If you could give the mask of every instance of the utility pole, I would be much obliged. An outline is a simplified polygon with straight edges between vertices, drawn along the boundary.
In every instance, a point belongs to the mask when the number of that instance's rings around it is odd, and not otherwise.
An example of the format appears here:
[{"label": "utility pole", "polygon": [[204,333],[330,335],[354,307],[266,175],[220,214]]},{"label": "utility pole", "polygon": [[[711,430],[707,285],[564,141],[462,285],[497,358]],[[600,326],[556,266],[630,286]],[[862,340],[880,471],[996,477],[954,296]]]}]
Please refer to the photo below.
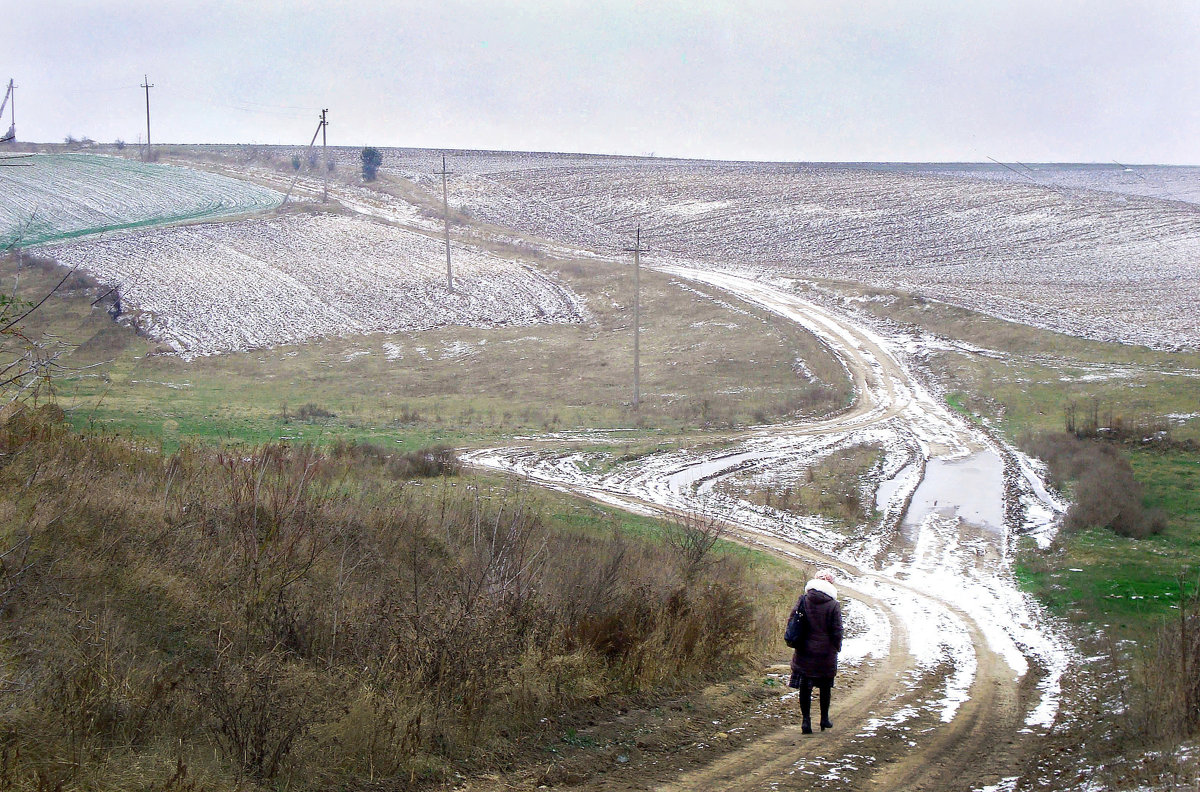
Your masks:
[{"label": "utility pole", "polygon": [[2,117],[6,106],[10,112],[10,128],[0,136],[0,143],[15,142],[15,86],[14,82],[11,78],[4,97],[0,104],[0,122],[2,122]]},{"label": "utility pole", "polygon": [[328,171],[328,165],[326,131],[328,122],[326,116],[329,109],[322,109],[321,114],[322,144],[323,178],[323,191],[322,202],[327,203]]},{"label": "utility pole", "polygon": [[144,161],[149,161],[151,152],[150,121],[150,112],[149,89],[153,87],[153,84],[149,84],[147,75],[144,75],[144,82],[141,87],[145,88],[146,106],[147,132],[146,145],[144,157]]},{"label": "utility pole", "polygon": [[633,397],[632,406],[635,411],[639,409],[640,399],[640,254],[642,250],[640,243],[640,223],[637,228],[634,248],[625,248],[625,251],[634,253],[634,355],[633,378]]},{"label": "utility pole", "polygon": [[[305,151],[306,156],[312,155],[312,149],[318,136],[322,134],[325,126],[325,114],[327,111],[323,110],[316,130]],[[286,205],[288,201],[300,174],[298,170],[293,178],[283,200],[282,204]]]},{"label": "utility pole", "polygon": [[447,187],[447,176],[453,174],[447,171],[446,160],[445,154],[442,157],[442,170],[434,173],[440,174],[442,178],[443,190],[444,228],[445,240],[447,275],[447,281],[448,289],[452,292],[454,291],[451,264],[450,239],[449,232],[448,198]]}]

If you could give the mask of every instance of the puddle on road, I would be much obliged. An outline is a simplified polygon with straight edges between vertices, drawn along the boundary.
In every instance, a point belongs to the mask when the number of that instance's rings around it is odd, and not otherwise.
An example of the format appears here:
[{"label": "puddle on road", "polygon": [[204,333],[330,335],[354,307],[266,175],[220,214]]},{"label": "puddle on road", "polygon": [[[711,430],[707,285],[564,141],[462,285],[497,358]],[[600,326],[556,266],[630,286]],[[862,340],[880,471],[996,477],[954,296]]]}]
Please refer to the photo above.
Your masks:
[{"label": "puddle on road", "polygon": [[915,492],[903,521],[904,527],[915,527],[931,514],[952,518],[999,533],[1004,530],[1004,467],[1001,458],[992,450],[986,449],[963,459],[952,460],[930,459],[927,464],[924,477]]}]

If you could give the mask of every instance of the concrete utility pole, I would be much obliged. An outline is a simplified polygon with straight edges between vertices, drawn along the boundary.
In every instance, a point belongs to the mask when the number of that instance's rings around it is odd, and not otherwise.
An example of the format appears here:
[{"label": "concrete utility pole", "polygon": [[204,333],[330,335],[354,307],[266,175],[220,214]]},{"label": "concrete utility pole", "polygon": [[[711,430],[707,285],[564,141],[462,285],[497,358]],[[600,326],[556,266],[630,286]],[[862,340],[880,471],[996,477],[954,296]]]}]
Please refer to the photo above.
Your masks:
[{"label": "concrete utility pole", "polygon": [[[15,142],[15,85],[14,80],[10,79],[8,96],[9,100],[10,122],[10,128],[4,136],[4,141],[11,141]],[[0,107],[0,115],[2,115],[2,107]]]},{"label": "concrete utility pole", "polygon": [[[323,110],[316,129],[313,136],[305,150],[306,156],[310,156],[317,137],[322,134],[326,122],[325,117],[326,111]],[[282,204],[286,205],[288,201],[300,174],[298,169],[291,182],[283,200]]]},{"label": "concrete utility pole", "polygon": [[326,116],[329,109],[322,109],[321,114],[322,144],[323,178],[323,190],[322,203],[327,202],[328,172],[328,166],[326,130],[328,122]]},{"label": "concrete utility pole", "polygon": [[446,160],[445,154],[442,157],[442,170],[434,173],[440,174],[442,178],[443,190],[444,228],[445,240],[447,275],[447,281],[448,289],[452,292],[454,291],[451,264],[451,259],[449,229],[448,198],[447,187],[447,175],[454,175],[447,171]]},{"label": "concrete utility pole", "polygon": [[144,83],[140,86],[145,89],[146,105],[147,130],[146,145],[144,157],[144,161],[149,161],[151,152],[150,119],[150,112],[149,89],[155,86],[153,84],[149,84],[147,75],[144,75]]},{"label": "concrete utility pole", "polygon": [[632,406],[635,411],[639,409],[640,401],[640,254],[643,250],[640,245],[640,224],[636,232],[634,248],[625,248],[626,252],[633,252],[634,256],[634,355],[633,378],[633,397]]}]

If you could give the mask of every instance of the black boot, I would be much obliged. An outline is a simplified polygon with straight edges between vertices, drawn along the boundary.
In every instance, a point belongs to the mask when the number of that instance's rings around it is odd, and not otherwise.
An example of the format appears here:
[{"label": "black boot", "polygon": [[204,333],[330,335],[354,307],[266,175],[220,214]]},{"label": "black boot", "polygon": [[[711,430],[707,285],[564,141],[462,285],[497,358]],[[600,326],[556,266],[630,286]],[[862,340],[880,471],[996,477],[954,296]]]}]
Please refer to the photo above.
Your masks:
[{"label": "black boot", "polygon": [[821,730],[831,729],[833,725],[829,718],[829,710],[831,699],[831,686],[823,686],[819,688],[821,719],[820,724]]},{"label": "black boot", "polygon": [[799,690],[799,695],[802,718],[802,734],[813,734],[810,717],[812,685],[806,680],[802,680]]}]

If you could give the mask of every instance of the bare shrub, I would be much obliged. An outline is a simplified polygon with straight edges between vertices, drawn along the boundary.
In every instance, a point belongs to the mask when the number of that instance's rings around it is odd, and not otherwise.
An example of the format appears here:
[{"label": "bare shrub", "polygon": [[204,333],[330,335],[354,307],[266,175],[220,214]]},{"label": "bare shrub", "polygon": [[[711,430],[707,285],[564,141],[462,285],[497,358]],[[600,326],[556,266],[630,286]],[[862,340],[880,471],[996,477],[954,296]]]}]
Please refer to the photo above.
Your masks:
[{"label": "bare shrub", "polygon": [[335,413],[314,403],[310,402],[301,406],[295,414],[296,419],[309,422],[336,417]]},{"label": "bare shrub", "polygon": [[295,742],[315,724],[324,719],[329,702],[320,689],[320,679],[278,649],[238,656],[231,646],[220,647],[215,666],[206,673],[198,691],[198,701],[209,717],[208,726],[213,732],[225,758],[242,772],[257,780],[268,781],[276,777]]},{"label": "bare shrub", "polygon": [[1116,446],[1099,440],[1082,440],[1068,433],[1043,433],[1036,436],[1023,438],[1022,445],[1030,453],[1044,460],[1049,468],[1050,482],[1060,490],[1072,486],[1072,504],[1066,516],[1065,525],[1070,531],[1094,526],[1109,528],[1122,536],[1140,538],[1159,533],[1166,527],[1166,516],[1158,510],[1146,510],[1142,504],[1143,488],[1134,477],[1131,465]]},{"label": "bare shrub", "polygon": [[386,470],[390,476],[397,479],[432,478],[458,474],[462,467],[454,449],[447,446],[433,446],[408,452],[391,452],[372,444],[340,440],[332,446],[331,453],[336,458],[361,464],[367,464]]},{"label": "bare shrub", "polygon": [[1137,675],[1140,685],[1141,700],[1138,708],[1141,718],[1138,725],[1143,737],[1156,742],[1167,740],[1176,742],[1200,734],[1200,585],[1193,585],[1190,593],[1185,585],[1186,578],[1181,575],[1179,581],[1180,608],[1177,618],[1167,621],[1161,626],[1149,652],[1142,657]]},{"label": "bare shrub", "polygon": [[712,563],[714,559],[713,550],[726,531],[725,523],[714,514],[703,511],[674,512],[667,518],[663,531],[664,543],[673,551],[679,562],[684,580],[690,582],[700,570]]}]

